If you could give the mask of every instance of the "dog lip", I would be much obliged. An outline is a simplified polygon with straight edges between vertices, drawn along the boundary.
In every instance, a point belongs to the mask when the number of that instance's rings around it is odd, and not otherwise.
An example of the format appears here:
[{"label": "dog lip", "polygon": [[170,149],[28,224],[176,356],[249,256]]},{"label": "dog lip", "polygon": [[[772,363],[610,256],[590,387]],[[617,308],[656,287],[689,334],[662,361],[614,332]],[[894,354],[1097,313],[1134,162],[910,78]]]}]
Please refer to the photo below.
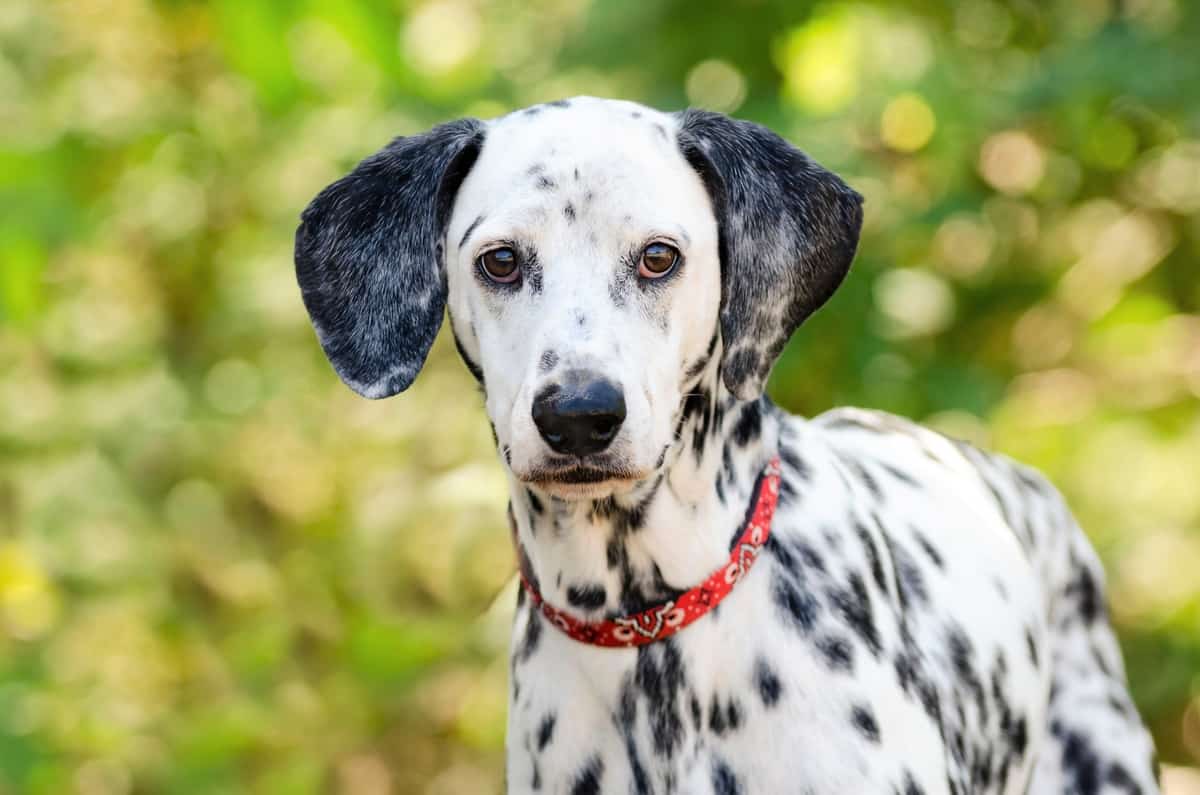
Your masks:
[{"label": "dog lip", "polygon": [[527,473],[518,475],[519,479],[526,482],[541,485],[551,484],[578,485],[596,484],[614,481],[633,481],[642,479],[647,475],[643,471],[616,466],[598,466],[579,463],[548,467],[538,467]]}]

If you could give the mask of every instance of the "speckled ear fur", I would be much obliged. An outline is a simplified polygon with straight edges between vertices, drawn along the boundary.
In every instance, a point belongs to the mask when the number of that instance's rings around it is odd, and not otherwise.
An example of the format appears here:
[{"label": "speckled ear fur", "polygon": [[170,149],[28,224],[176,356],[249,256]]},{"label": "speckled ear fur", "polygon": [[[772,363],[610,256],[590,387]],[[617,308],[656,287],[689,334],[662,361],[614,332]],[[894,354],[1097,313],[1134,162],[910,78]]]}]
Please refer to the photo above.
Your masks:
[{"label": "speckled ear fur", "polygon": [[725,384],[738,398],[751,399],[761,394],[773,364],[794,330],[829,298],[845,277],[856,249],[862,219],[861,196],[779,136],[763,126],[706,111],[690,110],[679,113],[679,144],[686,158],[702,177],[710,194],[719,226],[722,273],[722,303],[720,322],[724,346],[722,373]]},{"label": "speckled ear fur", "polygon": [[360,163],[352,173],[325,188],[305,209],[295,240],[295,266],[303,298],[324,351],[342,380],[359,394],[371,398],[389,397],[407,388],[419,372],[442,321],[447,291],[442,259],[446,224],[456,191],[478,155],[483,139],[483,125],[474,119],[465,119],[440,126],[422,135],[398,138]]}]

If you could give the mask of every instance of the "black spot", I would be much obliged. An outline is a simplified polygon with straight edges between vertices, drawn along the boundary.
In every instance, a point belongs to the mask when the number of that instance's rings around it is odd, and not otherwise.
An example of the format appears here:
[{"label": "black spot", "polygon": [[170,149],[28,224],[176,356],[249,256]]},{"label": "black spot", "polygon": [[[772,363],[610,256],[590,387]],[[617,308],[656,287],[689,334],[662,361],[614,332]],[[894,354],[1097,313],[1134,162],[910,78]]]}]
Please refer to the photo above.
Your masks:
[{"label": "black spot", "polygon": [[806,481],[810,480],[812,476],[812,472],[809,466],[799,455],[796,451],[789,446],[786,445],[780,448],[780,455],[781,461],[793,471],[799,479]]},{"label": "black spot", "polygon": [[943,558],[934,545],[930,542],[928,538],[918,531],[913,528],[912,533],[918,544],[936,567],[940,569],[945,569],[945,564]]},{"label": "black spot", "polygon": [[546,103],[549,107],[561,108],[566,108],[570,107],[570,101],[566,99],[559,99]]},{"label": "black spot", "polygon": [[929,596],[924,576],[915,559],[910,553],[895,544],[890,544],[889,548],[892,554],[898,581],[900,598],[903,606],[911,603],[928,604]]},{"label": "black spot", "polygon": [[796,545],[796,550],[799,555],[802,562],[808,567],[825,574],[826,568],[823,557],[818,550],[806,541],[799,541]]},{"label": "black spot", "polygon": [[917,488],[921,488],[921,484],[906,472],[890,465],[886,463],[880,462],[880,467],[890,474],[894,478],[911,487]]},{"label": "black spot", "polygon": [[1119,699],[1116,695],[1110,694],[1107,698],[1107,703],[1112,710],[1120,716],[1127,717],[1131,717],[1131,711],[1128,705],[1123,701]]},{"label": "black spot", "polygon": [[524,635],[516,656],[519,661],[527,661],[536,650],[540,641],[542,628],[541,624],[542,620],[540,611],[531,610],[528,619]]},{"label": "black spot", "polygon": [[[484,375],[481,367],[468,356],[457,334],[453,334],[454,341],[457,351],[468,370],[478,384],[484,388]],[[493,429],[493,436],[495,437],[494,427]]]},{"label": "black spot", "polygon": [[735,731],[740,727],[742,718],[742,712],[740,704],[735,698],[731,698],[727,705],[726,721],[730,731]]},{"label": "black spot", "polygon": [[[924,795],[924,790],[917,783],[911,771],[906,770],[904,774],[904,780],[902,786],[894,791],[899,795]],[[950,791],[953,793],[959,792],[951,783]]]},{"label": "black spot", "polygon": [[531,252],[525,252],[522,258],[523,262],[522,269],[522,278],[523,282],[528,283],[532,294],[537,295],[541,293],[543,288],[543,276],[542,269],[535,254]]},{"label": "black spot", "polygon": [[539,752],[543,751],[552,739],[556,723],[556,715],[553,713],[549,713],[543,719],[539,726],[537,734],[537,749]]},{"label": "black spot", "polygon": [[1106,778],[1106,783],[1124,791],[1128,795],[1142,795],[1142,791],[1140,787],[1134,780],[1128,771],[1118,762],[1113,762],[1110,766]]},{"label": "black spot", "polygon": [[713,764],[713,789],[714,795],[740,795],[741,791],[740,784],[735,774],[723,760],[716,758]]},{"label": "black spot", "polygon": [[869,742],[880,743],[880,730],[872,710],[867,706],[854,706],[851,711],[851,721],[856,730]]},{"label": "black spot", "polygon": [[880,590],[887,594],[887,585],[881,560],[878,550],[869,530],[860,522],[854,521],[855,530],[861,542],[868,561],[873,580]]},{"label": "black spot", "polygon": [[563,212],[567,221],[572,222],[576,221],[576,211],[574,205],[569,202],[565,206]]},{"label": "black spot", "polygon": [[1051,732],[1060,740],[1062,749],[1061,764],[1067,786],[1065,791],[1082,795],[1097,795],[1100,791],[1100,760],[1085,733],[1066,729],[1058,720],[1051,722]]},{"label": "black spot", "polygon": [[[768,538],[765,544],[765,549],[778,560],[780,564],[785,570],[794,571],[797,569],[797,561],[790,547],[780,539],[779,534],[772,534]],[[742,532],[742,528],[740,526],[734,535],[735,542]]]},{"label": "black spot", "polygon": [[472,232],[481,224],[485,217],[484,215],[478,215],[465,231],[460,240],[459,246],[460,250],[466,243]]},{"label": "black spot", "polygon": [[854,665],[853,648],[848,641],[840,637],[827,635],[816,639],[816,646],[826,663],[832,670],[844,672],[852,672]]},{"label": "black spot", "polygon": [[1103,614],[1104,608],[1096,581],[1092,573],[1086,566],[1080,564],[1076,578],[1067,586],[1067,593],[1075,596],[1080,616],[1086,625],[1090,625]]},{"label": "black spot", "polygon": [[531,511],[535,514],[539,515],[543,513],[544,507],[541,501],[532,491],[527,489],[526,493]]},{"label": "black spot", "polygon": [[538,176],[535,182],[536,187],[541,190],[551,190],[557,188],[557,183],[551,178],[543,174]]},{"label": "black spot", "polygon": [[626,753],[634,783],[634,795],[650,795],[649,780],[641,761],[635,732],[637,715],[637,697],[631,676],[626,676],[621,690],[619,714],[613,716],[617,730],[623,735]]},{"label": "black spot", "polygon": [[866,468],[863,464],[856,460],[843,457],[842,460],[854,473],[876,499],[883,500],[883,492],[876,479]]},{"label": "black spot", "polygon": [[775,706],[781,698],[782,692],[782,683],[774,671],[764,658],[759,658],[756,663],[753,676],[754,684],[765,707],[769,708]]},{"label": "black spot", "polygon": [[781,480],[779,498],[779,504],[785,506],[790,504],[795,500],[798,495],[795,489],[788,480]]},{"label": "black spot", "polygon": [[806,633],[813,628],[819,611],[819,604],[813,595],[799,586],[789,578],[777,573],[772,585],[772,595],[775,602],[783,613],[796,628]]},{"label": "black spot", "polygon": [[638,647],[635,671],[635,681],[646,697],[649,721],[654,748],[657,753],[670,758],[681,743],[683,726],[680,714],[679,698],[685,683],[685,668],[681,653],[672,638],[654,644]]},{"label": "black spot", "polygon": [[921,656],[912,638],[904,631],[903,636],[905,650],[895,656],[893,663],[898,682],[905,693],[918,699],[927,715],[936,722],[941,723],[941,703],[937,688],[925,673]]},{"label": "black spot", "polygon": [[1031,628],[1026,628],[1025,633],[1025,638],[1027,646],[1027,650],[1030,661],[1034,668],[1039,668],[1039,657],[1038,648]]},{"label": "black spot", "polygon": [[606,546],[606,561],[609,568],[617,568],[624,556],[624,546],[620,541],[613,539],[608,542]]},{"label": "black spot", "polygon": [[1026,749],[1028,740],[1026,719],[1022,717],[1012,723],[1007,736],[1008,741],[1013,752],[1018,756],[1023,755]]},{"label": "black spot", "polygon": [[609,297],[615,307],[619,308],[625,306],[633,283],[632,278],[632,270],[623,265],[615,270],[609,283]]},{"label": "black spot", "polygon": [[762,421],[762,413],[759,401],[752,401],[745,404],[737,421],[732,430],[733,439],[737,445],[744,447],[754,440],[758,439],[761,433]]},{"label": "black spot", "polygon": [[722,454],[722,473],[726,481],[731,485],[736,483],[737,475],[732,452],[728,443],[723,447]]},{"label": "black spot", "polygon": [[631,112],[630,116],[634,119],[639,119],[642,117],[642,113],[636,110]]},{"label": "black spot", "polygon": [[654,123],[654,129],[658,136],[665,140],[668,138],[667,131],[663,125],[659,123]]},{"label": "black spot", "polygon": [[567,601],[571,606],[585,610],[595,610],[604,606],[607,598],[605,588],[601,585],[593,584],[591,585],[572,585],[567,587]]},{"label": "black spot", "polygon": [[719,736],[725,732],[726,728],[726,718],[724,710],[722,708],[716,695],[714,693],[709,712],[709,727],[711,731]]},{"label": "black spot", "polygon": [[730,699],[723,708],[720,700],[713,694],[713,703],[708,712],[708,727],[714,734],[719,736],[729,731],[736,731],[742,724],[742,705],[739,705],[737,699]]},{"label": "black spot", "polygon": [[698,465],[702,460],[709,435],[713,413],[713,399],[707,387],[699,387],[697,392],[690,393],[685,400],[684,411],[685,416],[695,417],[696,421],[692,435],[692,452]]},{"label": "black spot", "polygon": [[558,364],[559,358],[558,354],[552,350],[546,350],[541,355],[539,361],[539,370],[544,373],[550,371]]},{"label": "black spot", "polygon": [[599,795],[601,791],[600,787],[604,768],[603,761],[597,756],[593,756],[576,778],[571,790],[572,795]]},{"label": "black spot", "polygon": [[872,604],[864,582],[859,574],[854,573],[849,576],[848,588],[831,588],[829,595],[834,610],[877,657],[881,651],[881,642],[874,621]]},{"label": "black spot", "polygon": [[988,712],[984,687],[974,667],[974,650],[967,635],[958,627],[950,627],[947,638],[950,656],[953,667],[960,684],[974,699],[981,721],[986,723]]}]

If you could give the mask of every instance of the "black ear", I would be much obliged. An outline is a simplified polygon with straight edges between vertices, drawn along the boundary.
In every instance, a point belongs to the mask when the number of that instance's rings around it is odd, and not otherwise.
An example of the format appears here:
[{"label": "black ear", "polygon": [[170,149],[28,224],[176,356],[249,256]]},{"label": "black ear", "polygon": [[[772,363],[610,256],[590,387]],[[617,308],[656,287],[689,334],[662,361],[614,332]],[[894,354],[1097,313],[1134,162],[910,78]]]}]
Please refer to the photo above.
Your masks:
[{"label": "black ear", "polygon": [[861,196],[779,136],[763,126],[706,111],[690,110],[679,113],[679,144],[686,158],[702,177],[711,197],[719,228],[722,281],[721,329],[724,345],[722,373],[727,388],[744,400],[761,394],[772,365],[794,330],[832,295],[847,273],[856,248],[862,219]]},{"label": "black ear", "polygon": [[446,297],[446,280],[442,262],[445,230],[456,191],[478,155],[483,139],[483,125],[474,119],[465,119],[437,127],[423,135],[397,139],[361,162],[352,173],[325,188],[305,209],[295,240],[295,268],[304,301],[324,351],[342,380],[356,392],[368,398],[385,398],[407,389],[422,366],[442,321]]}]

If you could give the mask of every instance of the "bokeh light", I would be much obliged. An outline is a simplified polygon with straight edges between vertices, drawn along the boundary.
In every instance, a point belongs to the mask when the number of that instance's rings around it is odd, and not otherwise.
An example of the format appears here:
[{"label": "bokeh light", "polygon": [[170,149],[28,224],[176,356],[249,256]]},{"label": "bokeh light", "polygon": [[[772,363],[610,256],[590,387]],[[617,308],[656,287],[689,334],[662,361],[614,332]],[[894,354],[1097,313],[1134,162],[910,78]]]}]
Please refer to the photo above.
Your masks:
[{"label": "bokeh light", "polygon": [[737,69],[727,62],[719,60],[707,60],[698,64],[689,71],[685,83],[685,89],[689,103],[695,106],[726,113],[734,113],[745,100],[747,88],[745,79]]},{"label": "bokeh light", "polygon": [[880,125],[880,136],[883,142],[892,149],[902,152],[914,152],[925,146],[933,136],[936,128],[936,118],[933,111],[921,97],[914,93],[906,93],[890,101],[883,110]]},{"label": "bokeh light", "polygon": [[980,151],[979,162],[980,173],[989,185],[1006,194],[1021,194],[1030,192],[1039,184],[1046,171],[1046,155],[1036,141],[1028,133],[1021,131],[1006,131],[991,136],[984,143]]}]

